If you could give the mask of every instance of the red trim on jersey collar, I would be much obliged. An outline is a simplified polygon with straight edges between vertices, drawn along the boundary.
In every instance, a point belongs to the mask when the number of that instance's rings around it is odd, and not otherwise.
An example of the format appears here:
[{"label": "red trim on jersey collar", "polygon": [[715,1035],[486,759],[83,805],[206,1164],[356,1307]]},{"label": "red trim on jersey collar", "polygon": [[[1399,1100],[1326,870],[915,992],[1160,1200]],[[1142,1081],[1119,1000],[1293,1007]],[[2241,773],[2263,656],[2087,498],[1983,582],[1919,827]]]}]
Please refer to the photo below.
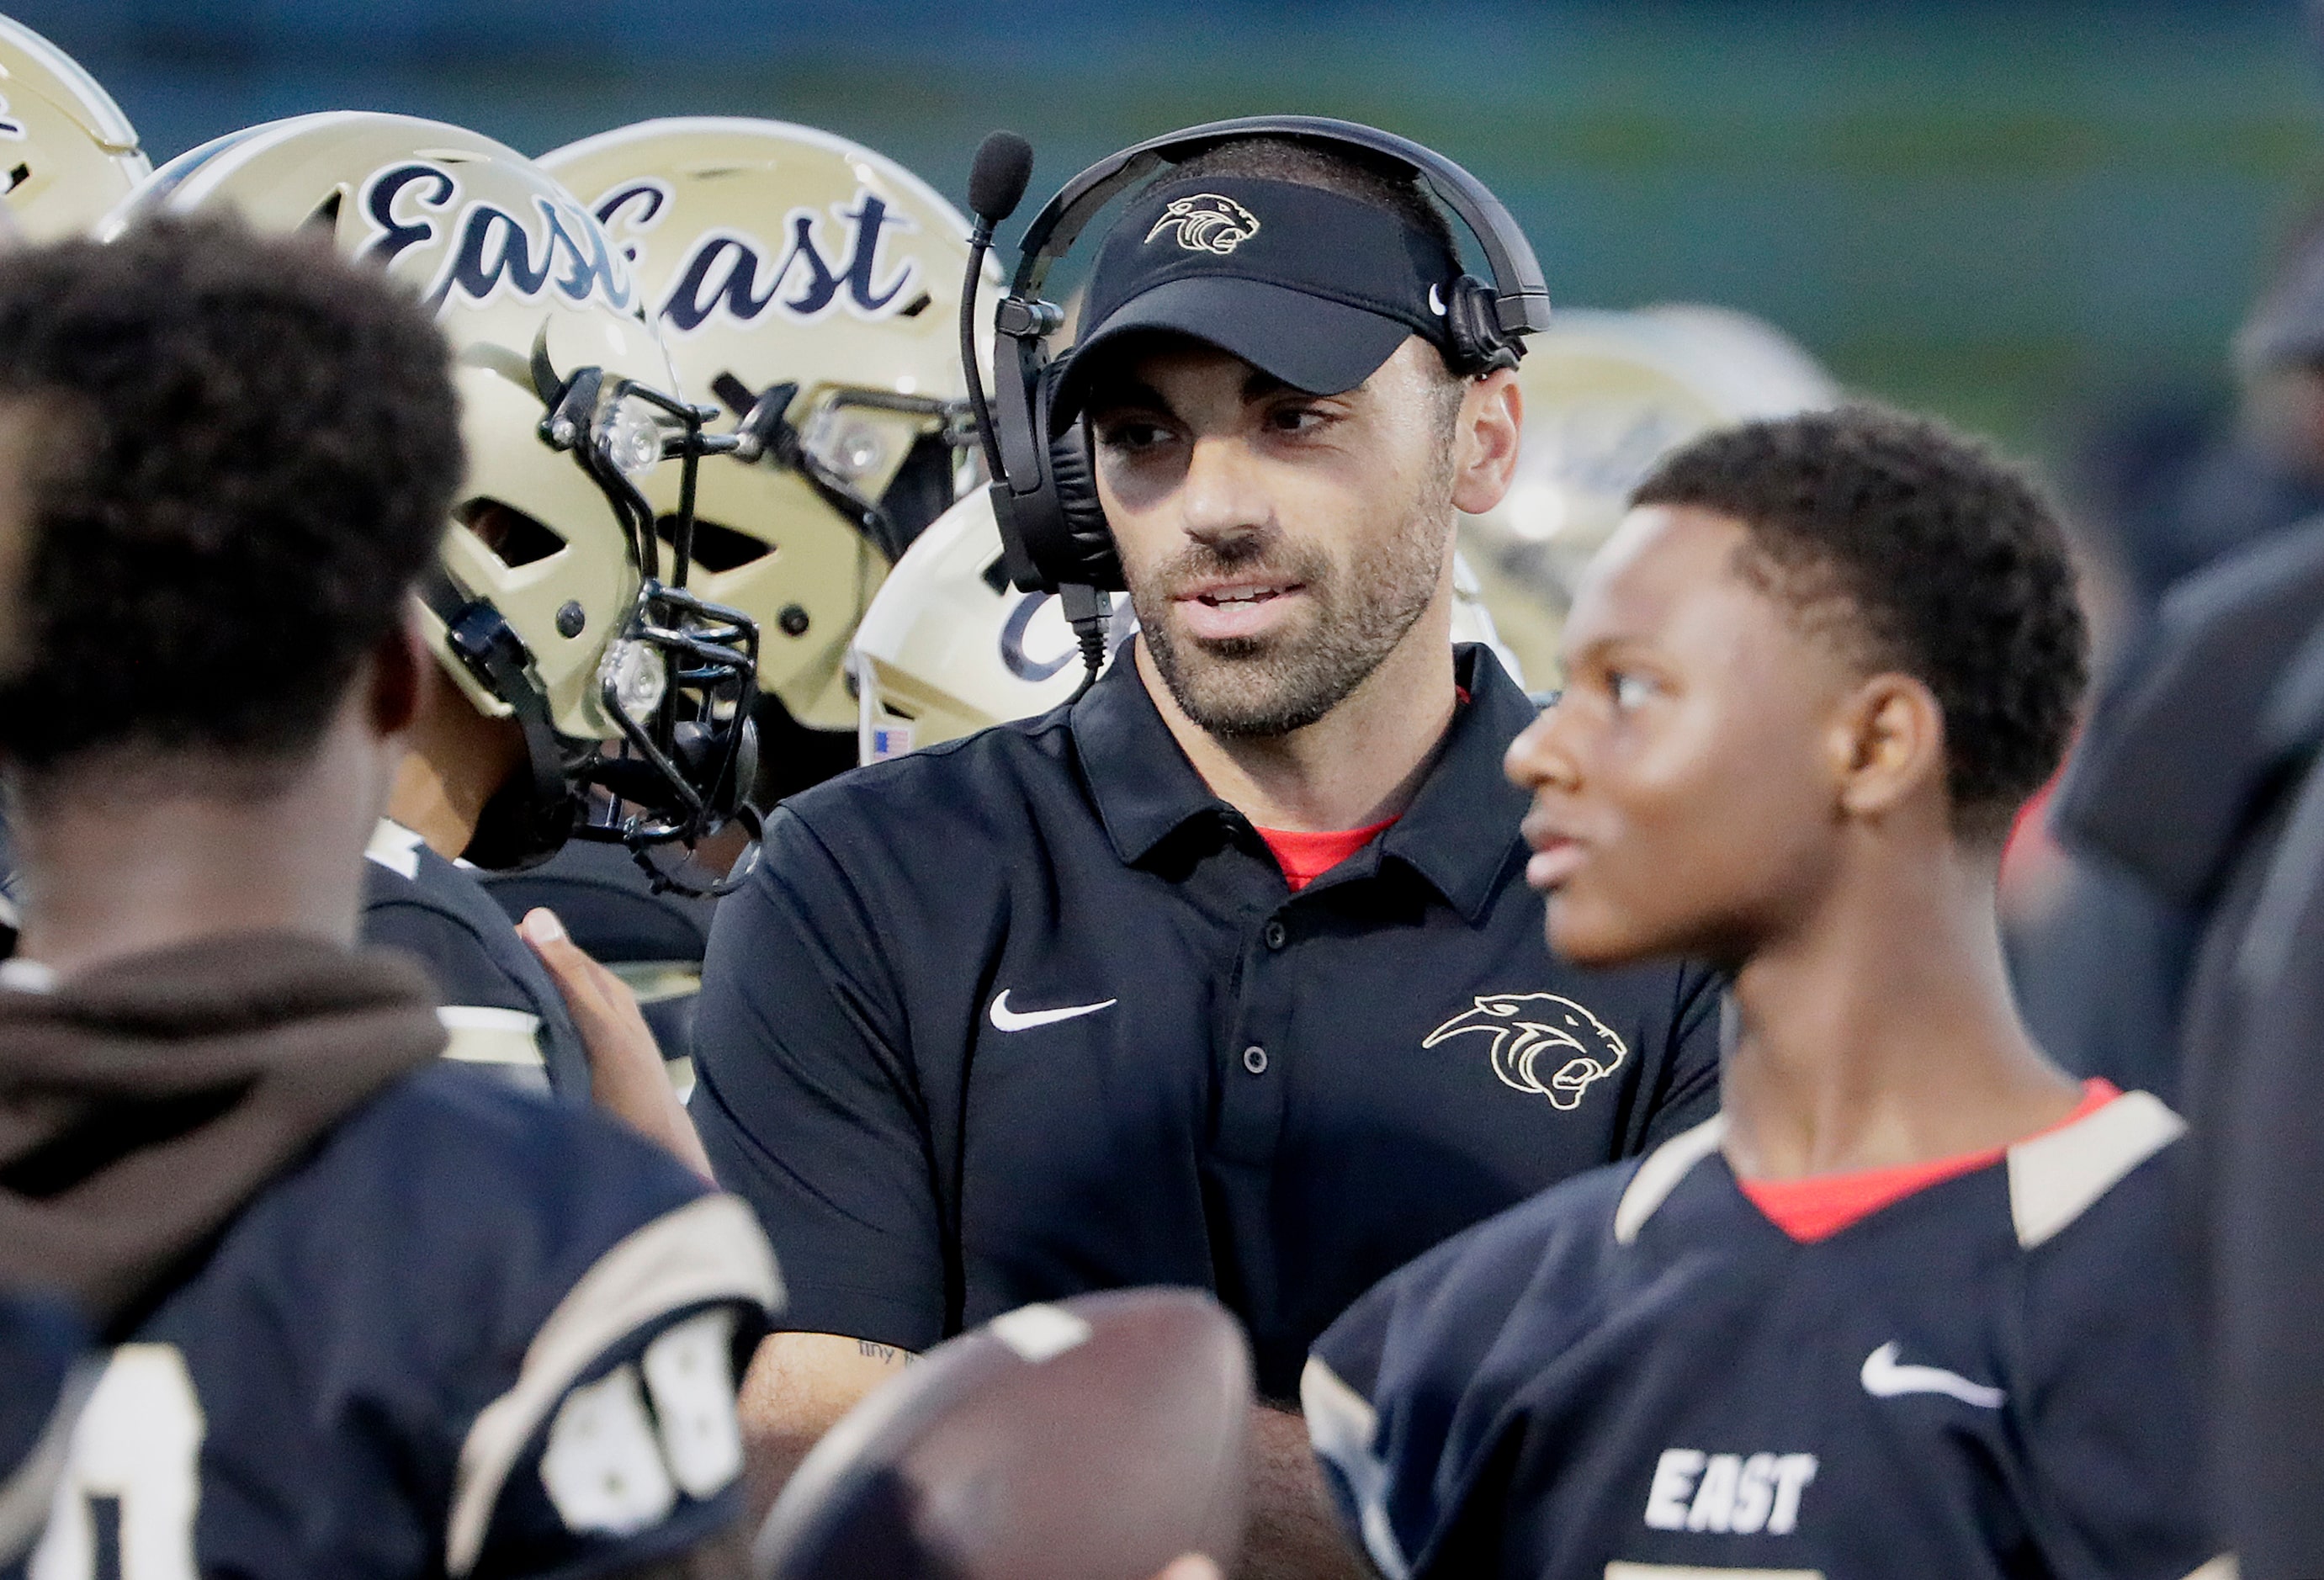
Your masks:
[{"label": "red trim on jersey collar", "polygon": [[[1737,1180],[1745,1195],[1787,1236],[1802,1244],[1820,1241],[1920,1190],[2003,1161],[2006,1146],[1915,1164],[1784,1180]],[[2085,1080],[2082,1099],[2068,1116],[2034,1134],[2045,1134],[2081,1120],[2123,1094],[2102,1077]]]}]

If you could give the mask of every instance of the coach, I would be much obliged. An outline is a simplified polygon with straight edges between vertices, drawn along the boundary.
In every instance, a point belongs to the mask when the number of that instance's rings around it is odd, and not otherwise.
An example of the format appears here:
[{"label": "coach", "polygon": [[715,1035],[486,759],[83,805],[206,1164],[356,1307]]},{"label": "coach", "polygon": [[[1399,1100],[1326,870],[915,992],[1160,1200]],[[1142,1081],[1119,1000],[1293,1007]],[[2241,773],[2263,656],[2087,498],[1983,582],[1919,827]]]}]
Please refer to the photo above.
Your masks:
[{"label": "coach", "polygon": [[[1704,973],[1667,968],[1583,972],[1550,957],[1517,831],[1526,797],[1502,777],[1502,755],[1536,709],[1485,649],[1450,642],[1454,512],[1489,509],[1509,484],[1522,414],[1513,373],[1450,372],[1441,302],[1459,271],[1448,223],[1408,172],[1317,144],[1270,138],[1226,143],[1175,168],[1131,202],[1104,243],[1058,401],[1089,417],[1097,480],[1141,629],[1126,657],[1071,707],[856,772],[785,803],[754,877],[720,909],[705,966],[694,1112],[720,1180],[753,1203],[779,1254],[792,1303],[754,1371],[749,1408],[760,1434],[812,1435],[908,1353],[1023,1302],[1123,1284],[1207,1286],[1247,1323],[1263,1395],[1290,1396],[1309,1343],[1368,1285],[1448,1236],[1573,1172],[1636,1153],[1704,1117],[1715,1101],[1715,986]],[[1219,215],[1247,233],[1222,246]]]}]

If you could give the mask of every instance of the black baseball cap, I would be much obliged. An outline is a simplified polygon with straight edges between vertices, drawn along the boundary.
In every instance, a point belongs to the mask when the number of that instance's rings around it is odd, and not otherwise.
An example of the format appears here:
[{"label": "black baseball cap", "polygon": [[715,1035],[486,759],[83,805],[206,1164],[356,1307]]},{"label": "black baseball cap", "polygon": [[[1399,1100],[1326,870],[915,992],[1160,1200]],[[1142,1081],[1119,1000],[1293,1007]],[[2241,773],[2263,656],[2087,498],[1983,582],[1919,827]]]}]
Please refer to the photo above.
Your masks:
[{"label": "black baseball cap", "polygon": [[1219,176],[1159,181],[1132,199],[1101,249],[1084,300],[1084,332],[1066,356],[1051,411],[1052,428],[1061,432],[1081,410],[1092,354],[1130,335],[1162,331],[1185,335],[1220,348],[1301,390],[1338,394],[1362,383],[1411,334],[1447,344],[1447,307],[1462,268],[1444,242],[1381,207],[1319,188],[1274,179]]}]

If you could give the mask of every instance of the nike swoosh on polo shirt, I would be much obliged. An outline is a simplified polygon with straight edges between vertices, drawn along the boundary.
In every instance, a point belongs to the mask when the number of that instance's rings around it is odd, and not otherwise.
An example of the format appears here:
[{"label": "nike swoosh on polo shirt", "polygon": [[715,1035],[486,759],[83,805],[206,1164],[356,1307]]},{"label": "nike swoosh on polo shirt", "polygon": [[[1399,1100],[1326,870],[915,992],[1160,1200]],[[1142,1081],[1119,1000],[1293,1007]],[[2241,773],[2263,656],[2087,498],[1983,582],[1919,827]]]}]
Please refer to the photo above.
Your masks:
[{"label": "nike swoosh on polo shirt", "polygon": [[1011,1033],[1079,1017],[1111,1007],[1119,1000],[1111,998],[1102,1002],[1025,1012],[1013,1011],[1008,1006],[1009,990],[1004,990],[994,998],[990,1007],[991,1022],[996,1029]]}]

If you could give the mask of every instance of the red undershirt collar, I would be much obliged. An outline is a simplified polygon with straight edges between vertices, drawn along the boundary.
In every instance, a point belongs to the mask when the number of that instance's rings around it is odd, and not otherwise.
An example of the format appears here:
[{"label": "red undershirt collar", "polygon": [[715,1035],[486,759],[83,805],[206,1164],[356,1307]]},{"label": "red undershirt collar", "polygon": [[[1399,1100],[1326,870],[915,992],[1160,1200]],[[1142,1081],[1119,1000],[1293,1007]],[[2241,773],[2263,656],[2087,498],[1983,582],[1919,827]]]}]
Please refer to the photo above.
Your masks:
[{"label": "red undershirt collar", "polygon": [[[1914,1164],[1784,1180],[1737,1180],[1745,1195],[1775,1224],[1794,1241],[1813,1244],[1920,1190],[2002,1161],[2008,1149],[2005,1146]],[[2045,1134],[2082,1119],[2123,1094],[2101,1077],[2083,1082],[2083,1098],[2070,1114],[2035,1134]]]}]

